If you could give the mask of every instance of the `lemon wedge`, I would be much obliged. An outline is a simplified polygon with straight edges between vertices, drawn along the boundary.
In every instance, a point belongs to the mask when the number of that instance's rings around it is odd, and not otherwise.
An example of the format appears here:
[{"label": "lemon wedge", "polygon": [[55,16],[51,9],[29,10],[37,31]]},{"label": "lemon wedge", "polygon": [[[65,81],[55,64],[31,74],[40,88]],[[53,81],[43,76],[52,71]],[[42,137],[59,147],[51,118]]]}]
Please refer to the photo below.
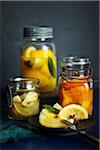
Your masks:
[{"label": "lemon wedge", "polygon": [[30,56],[31,52],[36,51],[36,48],[33,46],[28,46],[30,47],[26,48],[22,55],[24,58],[30,58]]},{"label": "lemon wedge", "polygon": [[22,104],[17,102],[13,102],[14,107],[17,113],[21,115],[22,116],[26,117],[34,115],[38,113],[39,111],[39,100],[37,100],[34,104],[28,107],[23,106]]},{"label": "lemon wedge", "polygon": [[50,112],[46,109],[42,109],[41,113],[40,111],[39,120],[40,124],[45,127],[52,128],[63,128],[67,126],[61,122],[59,118],[56,118],[57,116],[58,115]]},{"label": "lemon wedge", "polygon": [[68,105],[62,108],[59,113],[58,116],[60,120],[67,120],[71,118],[69,117],[74,115],[76,119],[80,120],[87,119],[88,119],[88,114],[87,110],[83,107],[79,105],[75,104],[72,104]]},{"label": "lemon wedge", "polygon": [[40,69],[45,65],[46,61],[46,59],[42,57],[37,57],[33,59],[33,68],[36,69]]},{"label": "lemon wedge", "polygon": [[37,92],[28,92],[25,98],[22,103],[22,105],[26,107],[30,107],[30,106],[34,105],[34,103],[38,100],[38,96]]},{"label": "lemon wedge", "polygon": [[13,97],[13,102],[16,102],[21,103],[21,99],[19,95],[17,95]]},{"label": "lemon wedge", "polygon": [[55,109],[60,110],[62,109],[62,106],[57,103],[53,105],[53,108],[57,108]]}]

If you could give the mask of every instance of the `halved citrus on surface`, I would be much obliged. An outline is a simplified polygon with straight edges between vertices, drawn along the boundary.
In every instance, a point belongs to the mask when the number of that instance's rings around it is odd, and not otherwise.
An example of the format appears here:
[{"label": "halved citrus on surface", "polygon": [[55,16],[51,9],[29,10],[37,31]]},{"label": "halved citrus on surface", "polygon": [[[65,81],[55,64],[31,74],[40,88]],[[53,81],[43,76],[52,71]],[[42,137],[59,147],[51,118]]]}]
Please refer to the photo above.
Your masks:
[{"label": "halved citrus on surface", "polygon": [[62,128],[67,126],[61,122],[59,118],[56,118],[57,115],[48,111],[47,109],[42,109],[41,113],[40,111],[39,120],[40,124],[45,127],[52,128]]},{"label": "halved citrus on surface", "polygon": [[58,116],[60,119],[61,120],[66,120],[70,119],[71,118],[69,117],[74,115],[76,119],[80,120],[87,119],[88,119],[88,114],[87,110],[83,107],[79,105],[75,104],[71,104],[69,105],[68,105],[64,107],[63,106],[63,110],[62,108],[60,112],[59,112]]}]

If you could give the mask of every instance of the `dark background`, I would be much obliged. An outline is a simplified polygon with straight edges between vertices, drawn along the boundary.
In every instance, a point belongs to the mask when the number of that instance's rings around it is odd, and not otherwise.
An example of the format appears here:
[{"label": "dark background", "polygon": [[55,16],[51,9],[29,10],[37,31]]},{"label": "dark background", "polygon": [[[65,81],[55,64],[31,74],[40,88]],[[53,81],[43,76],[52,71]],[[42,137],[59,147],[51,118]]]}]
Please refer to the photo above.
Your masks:
[{"label": "dark background", "polygon": [[99,7],[98,2],[85,2],[80,1],[72,2],[65,1],[67,2],[38,2],[32,1],[28,2],[22,1],[23,2],[18,1],[12,2],[7,1],[9,2],[1,2],[1,51],[2,49],[1,58],[1,87],[4,88],[7,84],[7,79],[15,76],[20,75],[20,58],[21,46],[23,38],[23,27],[26,26],[33,25],[46,26],[50,26],[54,27],[54,37],[56,45],[58,60],[58,76],[60,72],[60,61],[63,56],[75,55],[88,57],[91,59],[94,70],[94,75],[95,79],[99,79]]},{"label": "dark background", "polygon": [[[79,1],[72,2],[65,1],[67,2],[31,2],[33,1],[27,2],[21,1],[9,2],[1,2],[1,37],[0,35],[1,41],[1,52],[0,50],[1,56],[1,62],[0,60],[1,66],[1,100],[3,104],[2,108],[5,108],[7,79],[15,76],[20,75],[20,57],[21,47],[23,36],[22,38],[23,32],[23,27],[26,26],[33,25],[46,26],[50,26],[54,27],[54,38],[56,43],[58,62],[58,76],[60,72],[60,61],[63,56],[75,55],[88,57],[91,59],[94,72],[94,79],[99,80],[99,2],[91,2],[83,1],[85,2]],[[57,139],[54,138],[48,141],[39,140],[41,141],[27,139],[26,141],[20,141],[13,143],[8,143],[3,145],[4,149],[8,148],[9,149],[23,149],[32,149],[34,146],[34,149],[42,148],[54,149],[82,149],[80,150],[87,149],[91,149],[95,150],[97,148],[87,142],[82,141],[80,136],[72,137]],[[94,84],[95,91],[94,89],[94,103],[93,116],[96,120],[96,124],[90,132],[97,137],[99,137],[99,95],[98,82]],[[5,114],[7,112],[3,110],[3,119]],[[49,144],[49,148],[48,147]]]}]

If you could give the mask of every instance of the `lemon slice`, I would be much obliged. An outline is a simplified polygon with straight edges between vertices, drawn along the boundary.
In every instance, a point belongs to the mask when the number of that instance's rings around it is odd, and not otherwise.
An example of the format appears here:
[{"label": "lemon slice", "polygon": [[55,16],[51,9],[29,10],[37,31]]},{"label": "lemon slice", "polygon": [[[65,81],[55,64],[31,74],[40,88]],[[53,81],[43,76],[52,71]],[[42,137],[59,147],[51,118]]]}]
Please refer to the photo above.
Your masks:
[{"label": "lemon slice", "polygon": [[17,95],[13,97],[13,102],[16,102],[21,103],[21,99],[19,95]]},{"label": "lemon slice", "polygon": [[59,118],[55,118],[57,115],[49,112],[47,109],[42,109],[42,111],[40,113],[39,117],[39,121],[41,125],[49,128],[63,128],[67,126],[61,122]]},{"label": "lemon slice", "polygon": [[34,104],[28,107],[23,106],[21,103],[14,102],[13,104],[15,109],[18,113],[19,114],[22,116],[26,117],[34,115],[38,113],[39,111],[39,100],[38,100],[34,103],[32,103]]},{"label": "lemon slice", "polygon": [[38,96],[37,92],[28,92],[25,98],[22,103],[23,106],[28,107],[32,106],[37,100],[38,102]]},{"label": "lemon slice", "polygon": [[87,119],[88,119],[88,114],[87,110],[83,107],[79,105],[75,104],[71,104],[69,105],[68,105],[64,107],[63,106],[63,110],[62,108],[58,115],[58,118],[59,116],[60,120],[64,120],[62,119],[66,120],[70,119],[71,118],[69,117],[74,115],[76,119],[80,120]]}]

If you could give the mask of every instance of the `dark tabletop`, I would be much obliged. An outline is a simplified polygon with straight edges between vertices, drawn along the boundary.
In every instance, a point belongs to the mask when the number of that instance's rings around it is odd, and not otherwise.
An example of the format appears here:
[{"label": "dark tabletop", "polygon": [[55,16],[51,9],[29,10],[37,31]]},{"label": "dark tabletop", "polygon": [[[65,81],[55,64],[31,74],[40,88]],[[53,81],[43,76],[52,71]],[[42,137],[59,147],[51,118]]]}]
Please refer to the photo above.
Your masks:
[{"label": "dark tabletop", "polygon": [[[37,138],[23,139],[16,142],[10,141],[4,144],[1,144],[1,149],[4,150],[12,150],[10,149],[17,150],[50,150],[56,150],[54,149],[60,150],[64,150],[66,149],[71,150],[75,149],[76,150],[99,150],[99,144],[96,144],[77,134],[78,135],[62,136],[46,136],[43,138]],[[94,91],[94,102],[93,117],[95,118],[96,122],[96,124],[92,126],[88,129],[87,130],[88,132],[97,137],[99,137],[99,90],[97,87]],[[41,99],[42,101],[42,103],[54,103],[58,100],[57,93],[53,95],[52,94],[49,98],[47,95],[43,95]],[[3,91],[2,93],[2,97],[5,97],[5,95]],[[6,113],[5,111],[5,114],[3,113],[4,116]]]}]

